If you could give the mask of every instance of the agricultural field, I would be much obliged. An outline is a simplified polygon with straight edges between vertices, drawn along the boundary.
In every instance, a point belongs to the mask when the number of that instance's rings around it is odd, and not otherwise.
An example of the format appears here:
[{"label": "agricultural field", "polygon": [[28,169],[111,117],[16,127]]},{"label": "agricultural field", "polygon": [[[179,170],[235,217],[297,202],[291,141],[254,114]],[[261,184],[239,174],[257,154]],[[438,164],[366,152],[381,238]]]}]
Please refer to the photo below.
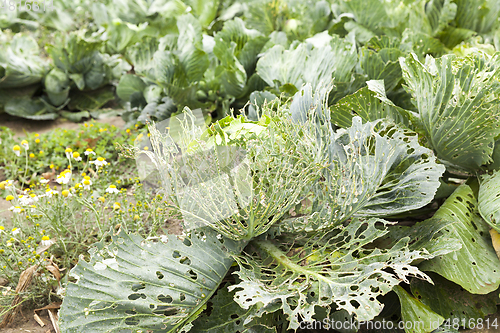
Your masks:
[{"label": "agricultural field", "polygon": [[0,332],[225,332],[229,333],[354,332],[448,333],[500,331],[500,122],[500,0],[138,0],[0,1]]}]

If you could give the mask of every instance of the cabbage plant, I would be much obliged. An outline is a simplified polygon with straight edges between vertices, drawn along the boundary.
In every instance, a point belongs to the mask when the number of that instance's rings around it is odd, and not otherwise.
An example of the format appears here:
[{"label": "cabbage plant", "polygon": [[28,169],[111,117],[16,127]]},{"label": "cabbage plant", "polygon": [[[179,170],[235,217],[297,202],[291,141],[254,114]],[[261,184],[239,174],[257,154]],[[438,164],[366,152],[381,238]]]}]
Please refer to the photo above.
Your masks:
[{"label": "cabbage plant", "polygon": [[[307,83],[288,101],[276,100],[261,107],[259,120],[250,120],[243,116],[224,118],[207,128],[188,108],[179,117],[150,126],[151,150],[130,147],[129,152],[139,160],[139,172],[150,184],[158,184],[167,204],[182,216],[184,233],[147,239],[121,230],[111,236],[111,241],[98,243],[90,252],[90,261],[81,260],[71,273],[77,282],[68,284],[60,315],[63,332],[274,332],[299,329],[301,323],[336,316],[361,321],[373,320],[384,308],[382,297],[394,289],[404,305],[411,297],[402,289],[395,289],[400,283],[420,280],[432,283],[431,277],[418,267],[428,263],[429,271],[440,273],[438,259],[461,251],[460,232],[453,232],[455,222],[448,212],[460,203],[455,196],[444,203],[434,218],[420,222],[411,227],[395,227],[394,217],[423,207],[431,202],[440,184],[439,179],[444,171],[431,150],[420,145],[416,134],[389,121],[364,122],[356,115],[349,128],[334,130],[327,105],[330,87],[319,85],[315,91]],[[410,311],[402,306],[402,313],[407,319],[420,310]],[[468,188],[462,187],[462,197],[467,198]]]}]

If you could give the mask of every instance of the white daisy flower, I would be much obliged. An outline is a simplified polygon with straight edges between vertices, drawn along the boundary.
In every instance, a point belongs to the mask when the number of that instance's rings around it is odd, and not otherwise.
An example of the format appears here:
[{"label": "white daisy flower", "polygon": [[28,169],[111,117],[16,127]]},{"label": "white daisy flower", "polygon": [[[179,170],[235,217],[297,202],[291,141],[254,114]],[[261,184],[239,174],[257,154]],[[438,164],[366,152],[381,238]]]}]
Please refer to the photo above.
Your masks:
[{"label": "white daisy flower", "polygon": [[29,144],[27,140],[23,140],[21,143],[21,147],[22,145],[27,151],[29,148]]},{"label": "white daisy flower", "polygon": [[114,194],[119,193],[119,191],[116,187],[115,185],[110,185],[105,191],[108,193]]},{"label": "white daisy flower", "polygon": [[[12,231],[12,235],[16,235],[20,233],[22,231],[18,228],[13,228]],[[20,207],[17,208],[21,209]]]},{"label": "white daisy flower", "polygon": [[73,155],[73,158],[77,161],[82,161],[82,158],[81,158],[79,153],[77,152],[73,152],[72,157]]},{"label": "white daisy flower", "polygon": [[50,180],[43,178],[41,180],[40,178],[40,183],[43,184],[47,184]]},{"label": "white daisy flower", "polygon": [[31,197],[23,195],[20,195],[18,198],[19,202],[21,206],[26,206],[30,205],[33,201],[33,199]]},{"label": "white daisy flower", "polygon": [[103,157],[99,157],[94,161],[90,161],[91,164],[95,164],[97,168],[102,167],[108,164],[108,163]]},{"label": "white daisy flower", "polygon": [[86,190],[90,190],[90,185],[92,185],[92,182],[89,176],[85,176],[83,182],[82,181],[83,185],[83,188]]},{"label": "white daisy flower", "polygon": [[43,236],[41,241],[41,245],[44,246],[50,246],[53,242],[54,241],[50,240],[49,236]]},{"label": "white daisy flower", "polygon": [[19,145],[15,145],[12,149],[13,149],[13,151],[16,155],[17,156],[19,157],[20,155],[21,147]]},{"label": "white daisy flower", "polygon": [[61,174],[57,176],[56,182],[60,184],[68,184],[71,180],[71,178],[72,174],[70,170],[67,169],[62,172],[61,173]]},{"label": "white daisy flower", "polygon": [[50,198],[54,195],[60,194],[58,193],[60,192],[51,189],[47,189],[46,192],[45,196],[49,198]]},{"label": "white daisy flower", "polygon": [[71,148],[69,148],[69,147],[65,149],[65,154],[68,159],[71,159],[72,153],[73,152]]},{"label": "white daisy flower", "polygon": [[86,156],[91,155],[96,155],[96,153],[90,148],[88,148],[84,153]]},{"label": "white daisy flower", "polygon": [[15,213],[21,213],[22,209],[20,206],[13,206],[9,208],[9,210]]}]

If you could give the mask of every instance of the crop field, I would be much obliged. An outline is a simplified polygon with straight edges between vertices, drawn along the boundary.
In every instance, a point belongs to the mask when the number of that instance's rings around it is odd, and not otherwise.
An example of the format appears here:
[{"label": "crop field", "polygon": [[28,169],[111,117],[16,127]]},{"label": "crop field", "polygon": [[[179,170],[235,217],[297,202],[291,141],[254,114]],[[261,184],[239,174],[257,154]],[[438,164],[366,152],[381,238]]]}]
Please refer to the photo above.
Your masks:
[{"label": "crop field", "polygon": [[500,123],[500,0],[41,0],[0,0],[0,332],[124,333],[183,332],[237,333],[354,332],[417,333],[500,332]]}]

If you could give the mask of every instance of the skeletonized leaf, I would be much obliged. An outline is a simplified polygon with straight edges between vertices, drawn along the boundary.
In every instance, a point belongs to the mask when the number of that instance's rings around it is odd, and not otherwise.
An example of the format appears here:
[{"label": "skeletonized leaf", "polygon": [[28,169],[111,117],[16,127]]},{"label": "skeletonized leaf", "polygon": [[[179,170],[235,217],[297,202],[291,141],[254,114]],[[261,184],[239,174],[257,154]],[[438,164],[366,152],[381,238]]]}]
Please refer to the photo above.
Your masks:
[{"label": "skeletonized leaf", "polygon": [[263,306],[258,310],[257,315],[282,309],[290,322],[289,329],[296,329],[299,325],[299,317],[304,321],[311,321],[315,313],[314,306],[328,306],[333,303],[340,309],[344,309],[355,316],[357,320],[370,320],[380,313],[382,306],[377,297],[385,294],[402,281],[408,282],[407,276],[418,277],[430,281],[428,277],[411,264],[414,260],[431,258],[435,255],[426,251],[410,250],[408,247],[409,237],[402,238],[390,249],[363,248],[386,234],[389,222],[378,219],[361,220],[353,219],[348,225],[336,227],[327,233],[321,231],[313,235],[293,234],[290,243],[267,240],[253,240],[246,256],[236,258],[241,268],[236,273],[242,281],[229,289],[236,289],[235,300],[242,307],[246,309],[261,302]]}]

